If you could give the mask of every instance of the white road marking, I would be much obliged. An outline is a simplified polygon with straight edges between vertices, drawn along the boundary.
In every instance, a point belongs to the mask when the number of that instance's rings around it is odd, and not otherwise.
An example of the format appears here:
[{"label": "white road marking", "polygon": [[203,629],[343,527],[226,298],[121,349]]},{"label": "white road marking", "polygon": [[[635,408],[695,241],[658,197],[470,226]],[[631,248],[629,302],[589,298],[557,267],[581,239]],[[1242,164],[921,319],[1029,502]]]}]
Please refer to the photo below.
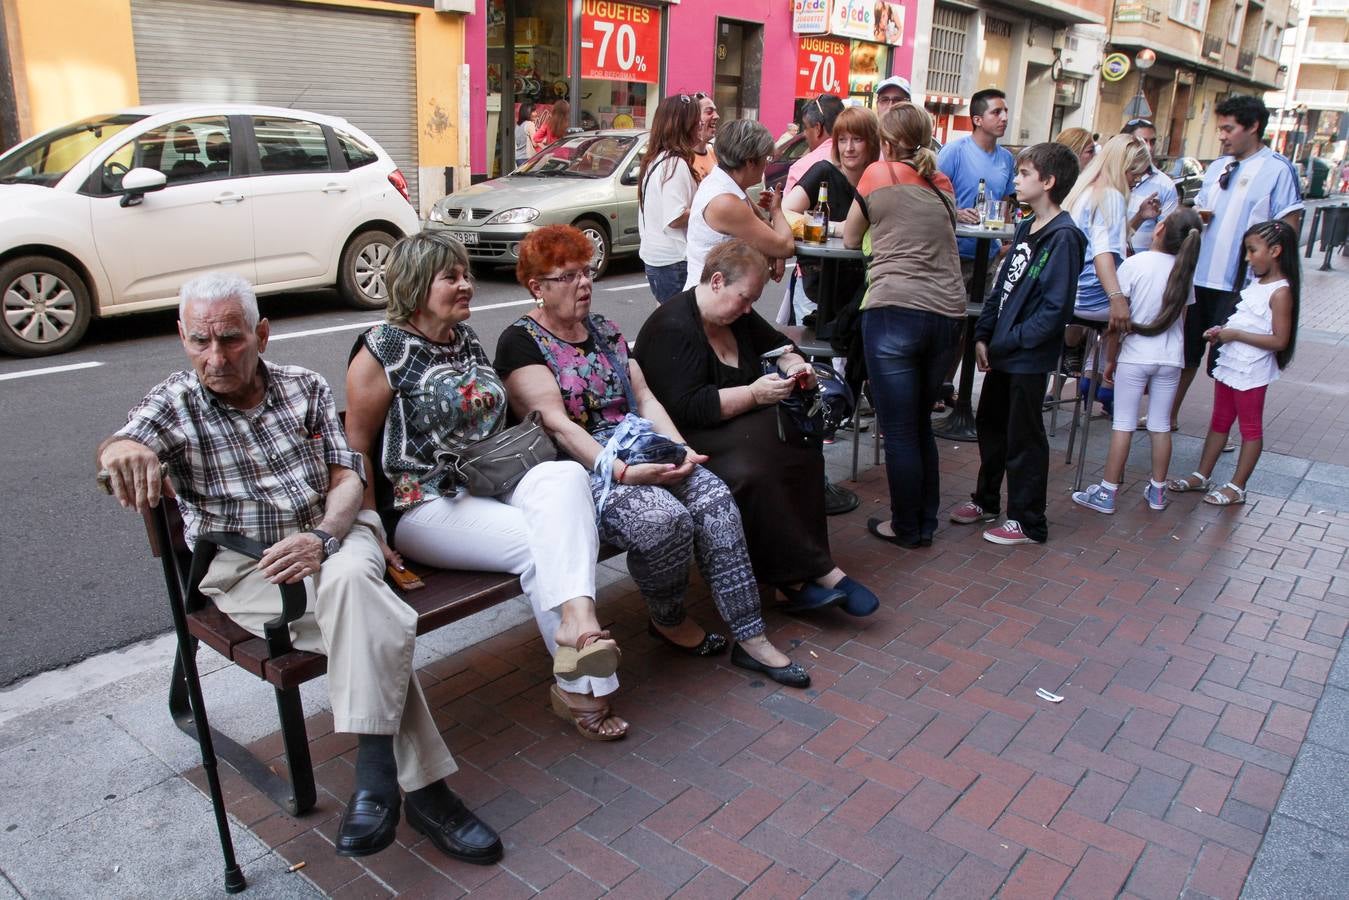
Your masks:
[{"label": "white road marking", "polygon": [[[273,334],[270,338],[271,342],[301,337],[368,328],[383,323],[385,319],[377,319],[364,322],[353,323],[281,334]],[[521,300],[492,304],[472,306],[472,311],[477,312],[532,304],[533,300]]]},{"label": "white road marking", "polygon": [[104,364],[96,361],[75,364],[71,364],[0,374],[0,381],[11,380],[29,377],[100,367]]},{"label": "white road marking", "polygon": [[642,282],[601,289],[607,292],[623,291],[649,287],[646,281]]}]

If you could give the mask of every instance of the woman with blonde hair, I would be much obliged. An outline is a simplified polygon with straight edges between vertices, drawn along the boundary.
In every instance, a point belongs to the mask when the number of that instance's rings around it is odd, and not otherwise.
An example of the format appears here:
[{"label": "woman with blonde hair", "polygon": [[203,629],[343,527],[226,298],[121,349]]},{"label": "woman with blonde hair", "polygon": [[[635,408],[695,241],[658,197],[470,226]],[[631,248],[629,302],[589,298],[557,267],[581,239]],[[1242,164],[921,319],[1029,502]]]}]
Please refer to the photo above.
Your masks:
[{"label": "woman with blonde hair", "polygon": [[1085,170],[1096,154],[1096,146],[1090,132],[1080,127],[1072,127],[1062,130],[1053,142],[1066,146],[1077,156],[1080,169]]},{"label": "woman with blonde hair", "polygon": [[844,244],[859,248],[869,228],[873,255],[861,315],[863,347],[879,425],[885,436],[886,469],[891,501],[890,517],[869,519],[868,530],[878,538],[908,548],[930,546],[935,532],[940,501],[937,447],[931,428],[930,410],[939,396],[944,376],[956,352],[966,303],[955,232],[956,204],[951,180],[937,169],[937,157],[930,148],[932,119],[923,109],[907,101],[892,108],[879,122],[886,160],[873,163],[862,176],[844,226]]},{"label": "woman with blonde hair", "polygon": [[1062,206],[1088,238],[1085,264],[1079,277],[1075,313],[1078,318],[1100,322],[1109,321],[1111,328],[1122,333],[1128,330],[1129,314],[1128,299],[1120,289],[1117,268],[1127,254],[1128,240],[1127,200],[1133,186],[1148,174],[1151,163],[1145,147],[1130,135],[1116,135],[1111,138],[1078,179]]}]

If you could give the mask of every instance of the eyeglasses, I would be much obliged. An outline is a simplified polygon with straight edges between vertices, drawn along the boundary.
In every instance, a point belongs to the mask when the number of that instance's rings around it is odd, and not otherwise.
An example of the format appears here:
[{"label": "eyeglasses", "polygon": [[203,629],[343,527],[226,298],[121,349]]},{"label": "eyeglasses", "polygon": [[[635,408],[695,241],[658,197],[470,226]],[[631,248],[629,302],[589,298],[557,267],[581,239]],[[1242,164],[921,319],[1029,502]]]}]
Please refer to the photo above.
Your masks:
[{"label": "eyeglasses", "polygon": [[1223,171],[1218,178],[1220,189],[1225,190],[1228,188],[1231,178],[1239,166],[1239,161],[1233,160],[1227,164]]},{"label": "eyeglasses", "polygon": [[588,265],[580,269],[568,271],[555,276],[540,276],[536,280],[570,285],[575,283],[579,278],[583,277],[589,280],[593,280],[598,270],[594,267]]}]

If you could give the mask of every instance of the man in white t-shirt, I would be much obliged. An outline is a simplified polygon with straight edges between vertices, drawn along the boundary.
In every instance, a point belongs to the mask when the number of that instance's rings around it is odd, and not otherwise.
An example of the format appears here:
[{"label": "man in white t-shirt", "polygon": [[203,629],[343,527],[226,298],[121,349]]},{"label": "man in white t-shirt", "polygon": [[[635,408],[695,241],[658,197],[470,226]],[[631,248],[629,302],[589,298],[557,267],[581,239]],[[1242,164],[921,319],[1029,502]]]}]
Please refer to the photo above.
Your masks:
[{"label": "man in white t-shirt", "polygon": [[[1202,218],[1208,219],[1194,279],[1196,301],[1185,319],[1185,364],[1171,418],[1175,424],[1183,401],[1209,345],[1203,336],[1205,330],[1223,323],[1231,312],[1241,286],[1234,283],[1244,235],[1250,226],[1273,219],[1282,219],[1298,230],[1304,206],[1298,173],[1287,159],[1261,142],[1270,114],[1260,97],[1233,94],[1215,107],[1220,144],[1225,155],[1209,164],[1195,205]],[[1216,358],[1216,350],[1210,354],[1209,369]]]}]

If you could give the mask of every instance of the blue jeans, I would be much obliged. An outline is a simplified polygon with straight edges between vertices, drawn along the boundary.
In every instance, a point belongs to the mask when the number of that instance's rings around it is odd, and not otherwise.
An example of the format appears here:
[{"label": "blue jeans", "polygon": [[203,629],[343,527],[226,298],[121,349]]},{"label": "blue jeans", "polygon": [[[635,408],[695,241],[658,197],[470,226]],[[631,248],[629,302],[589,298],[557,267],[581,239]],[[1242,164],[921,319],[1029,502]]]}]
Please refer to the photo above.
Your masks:
[{"label": "blue jeans", "polygon": [[910,544],[931,539],[937,526],[940,501],[938,452],[931,425],[931,411],[957,347],[964,319],[945,317],[932,312],[896,307],[884,307],[865,310],[860,319],[871,392],[884,442],[893,531],[900,542]]},{"label": "blue jeans", "polygon": [[684,286],[687,276],[687,261],[681,261],[676,263],[662,266],[645,265],[645,271],[649,286],[658,303],[662,304],[669,299],[684,290]]}]

